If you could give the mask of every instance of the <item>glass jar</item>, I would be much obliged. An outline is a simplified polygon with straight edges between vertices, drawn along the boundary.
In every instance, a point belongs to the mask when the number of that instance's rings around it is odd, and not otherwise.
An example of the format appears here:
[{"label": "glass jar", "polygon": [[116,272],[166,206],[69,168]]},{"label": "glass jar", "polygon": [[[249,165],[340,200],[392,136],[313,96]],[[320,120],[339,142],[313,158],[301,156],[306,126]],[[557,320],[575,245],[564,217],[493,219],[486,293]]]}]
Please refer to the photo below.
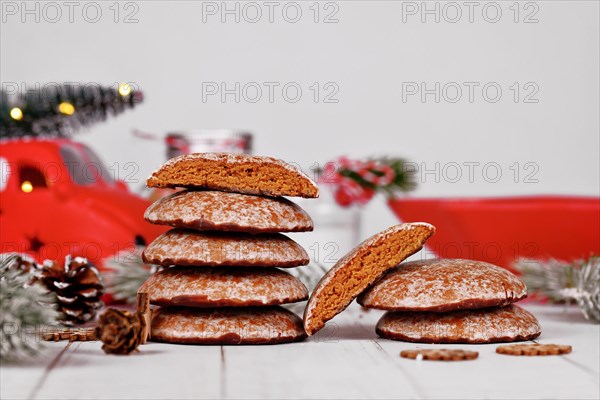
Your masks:
[{"label": "glass jar", "polygon": [[169,132],[165,138],[165,142],[167,146],[167,158],[169,159],[182,154],[186,154],[202,152],[217,152],[240,153],[252,154],[252,134],[245,131],[225,129],[198,129],[182,132]]}]

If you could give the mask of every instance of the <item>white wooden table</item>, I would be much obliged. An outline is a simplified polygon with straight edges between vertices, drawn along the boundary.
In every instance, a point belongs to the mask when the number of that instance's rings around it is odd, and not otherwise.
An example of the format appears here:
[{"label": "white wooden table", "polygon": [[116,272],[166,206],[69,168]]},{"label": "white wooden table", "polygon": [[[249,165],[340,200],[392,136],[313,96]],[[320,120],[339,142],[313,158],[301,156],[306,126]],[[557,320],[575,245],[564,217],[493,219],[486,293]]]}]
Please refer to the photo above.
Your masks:
[{"label": "white wooden table", "polygon": [[600,371],[600,326],[585,321],[577,309],[560,306],[524,305],[539,318],[543,328],[539,343],[556,343],[573,345],[573,353],[565,356],[543,357],[514,357],[495,354],[496,345],[445,345],[436,347],[456,347],[480,351],[479,360],[464,362],[435,362],[406,360],[398,356],[402,349],[433,347],[380,339],[373,330],[381,311],[364,311],[354,304],[331,322],[326,333],[299,343],[271,346],[193,346],[150,343],[141,347],[141,352],[130,356],[110,356],[103,353],[98,342],[76,343],[50,343],[42,357],[20,365],[3,365],[0,369],[1,399],[23,398],[40,399],[71,398],[132,398],[155,399],[180,398],[479,398],[545,398],[600,399],[599,379]]}]

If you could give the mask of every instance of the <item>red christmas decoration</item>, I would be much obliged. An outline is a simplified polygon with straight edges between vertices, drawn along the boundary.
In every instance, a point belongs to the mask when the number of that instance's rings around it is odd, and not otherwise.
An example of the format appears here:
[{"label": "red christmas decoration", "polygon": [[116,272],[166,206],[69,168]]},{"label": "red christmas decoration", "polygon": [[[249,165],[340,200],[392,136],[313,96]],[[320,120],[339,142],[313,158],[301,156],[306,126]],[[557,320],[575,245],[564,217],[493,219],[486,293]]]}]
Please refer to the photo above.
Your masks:
[{"label": "red christmas decoration", "polygon": [[348,207],[354,205],[366,205],[378,191],[383,193],[392,198],[397,192],[404,192],[412,190],[415,186],[411,176],[404,167],[404,160],[388,158],[365,160],[367,161],[349,159],[341,156],[338,160],[326,163],[321,172],[319,183],[334,185],[334,198],[341,207]]},{"label": "red christmas decoration", "polygon": [[427,241],[427,246],[435,255],[445,258],[462,258],[486,261],[511,269],[515,263],[522,259],[548,260],[553,259],[572,261],[600,253],[600,200],[596,197],[572,196],[524,196],[496,198],[400,198],[390,200],[388,204],[402,222],[427,221],[436,226],[436,233]]},{"label": "red christmas decoration", "polygon": [[0,220],[1,252],[27,253],[40,262],[45,259],[64,260],[67,254],[84,257],[102,269],[104,259],[118,252],[148,243],[165,230],[162,226],[147,224],[142,217],[150,202],[128,191],[126,183],[115,178],[93,152],[86,145],[64,138],[43,139],[33,138],[15,138],[0,140]]}]

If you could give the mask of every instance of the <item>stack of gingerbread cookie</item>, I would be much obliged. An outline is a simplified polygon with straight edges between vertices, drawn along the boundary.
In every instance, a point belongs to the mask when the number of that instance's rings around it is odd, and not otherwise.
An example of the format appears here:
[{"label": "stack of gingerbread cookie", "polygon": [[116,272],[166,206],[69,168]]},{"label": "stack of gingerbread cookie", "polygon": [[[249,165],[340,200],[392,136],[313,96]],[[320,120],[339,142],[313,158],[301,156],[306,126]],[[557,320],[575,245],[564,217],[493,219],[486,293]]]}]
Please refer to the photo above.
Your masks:
[{"label": "stack of gingerbread cookie", "polygon": [[289,342],[302,339],[305,335],[300,318],[279,305],[305,300],[308,296],[307,289],[299,280],[280,268],[296,267],[308,264],[309,259],[303,247],[280,233],[311,231],[314,225],[308,214],[297,205],[281,196],[318,197],[318,186],[299,170],[284,162],[273,158],[221,153],[200,153],[176,157],[170,160],[153,173],[147,182],[147,187],[164,188],[182,187],[186,189],[161,199],[150,206],[145,213],[146,221],[175,227],[151,243],[142,254],[145,262],[169,267],[149,278],[138,291],[148,293],[151,303],[160,306],[152,318],[151,336],[153,340],[176,343],[219,344],[260,344]]},{"label": "stack of gingerbread cookie", "polygon": [[399,340],[433,343],[482,343],[527,340],[540,336],[541,328],[533,315],[513,303],[527,297],[526,286],[519,278],[507,270],[485,262],[455,259],[442,259],[401,263],[406,258],[420,250],[436,229],[428,223],[418,222],[393,226],[369,238],[339,260],[337,264],[325,274],[311,295],[304,314],[304,326],[307,334],[312,335],[324,327],[326,322],[342,311],[357,297],[359,303],[365,307],[388,310],[377,324],[376,332],[383,337]]},{"label": "stack of gingerbread cookie", "polygon": [[541,329],[537,319],[529,312],[514,304],[527,296],[526,286],[523,281],[506,269],[481,261],[457,259],[438,259],[403,263],[386,273],[384,277],[358,297],[358,302],[365,307],[389,311],[378,321],[376,331],[380,336],[392,339],[426,343],[485,343],[530,340],[540,335]]}]

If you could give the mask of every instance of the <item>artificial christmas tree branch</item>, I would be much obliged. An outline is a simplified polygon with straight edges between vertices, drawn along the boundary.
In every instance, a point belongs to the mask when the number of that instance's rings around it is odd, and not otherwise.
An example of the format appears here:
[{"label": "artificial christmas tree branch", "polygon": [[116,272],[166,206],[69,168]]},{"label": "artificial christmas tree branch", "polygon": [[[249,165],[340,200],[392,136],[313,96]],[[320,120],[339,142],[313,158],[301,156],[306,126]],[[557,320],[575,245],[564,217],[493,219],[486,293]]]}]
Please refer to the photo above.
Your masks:
[{"label": "artificial christmas tree branch", "polygon": [[15,361],[37,354],[42,347],[40,342],[36,338],[35,332],[57,323],[58,313],[55,306],[56,302],[56,295],[46,290],[43,285],[32,280],[31,268],[35,268],[35,262],[29,256],[12,253],[0,254],[0,360]]},{"label": "artificial christmas tree branch", "polygon": [[107,270],[104,275],[107,282],[106,287],[108,292],[115,300],[124,301],[132,305],[137,305],[138,289],[151,275],[163,269],[163,267],[144,263],[141,256],[145,247],[139,246],[132,252],[129,250],[125,250],[104,260]]},{"label": "artificial christmas tree branch", "polygon": [[81,128],[106,119],[109,115],[116,115],[143,102],[142,92],[133,90],[129,84],[122,84],[118,88],[101,86],[97,84],[57,84],[45,86],[14,95],[10,95],[5,91],[0,91],[0,137],[4,138],[29,137],[64,137],[72,134]]},{"label": "artificial christmas tree branch", "polygon": [[586,319],[600,323],[600,256],[594,254],[588,258],[569,263],[552,260],[541,261],[537,260],[524,260],[515,264],[515,269],[521,272],[523,279],[527,285],[529,291],[535,295],[542,296],[553,302],[576,302],[579,306]]}]

